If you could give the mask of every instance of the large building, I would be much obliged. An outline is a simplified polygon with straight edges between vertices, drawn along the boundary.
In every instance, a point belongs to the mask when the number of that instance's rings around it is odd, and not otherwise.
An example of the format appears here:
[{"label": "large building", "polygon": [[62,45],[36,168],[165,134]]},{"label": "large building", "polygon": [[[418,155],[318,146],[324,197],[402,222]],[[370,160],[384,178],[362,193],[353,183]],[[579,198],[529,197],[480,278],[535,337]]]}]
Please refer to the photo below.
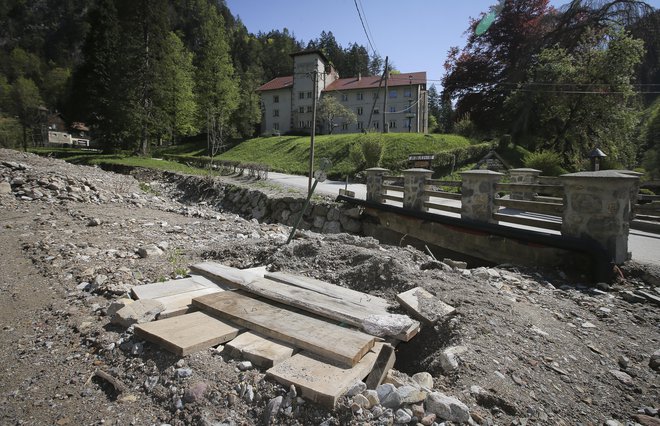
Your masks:
[{"label": "large building", "polygon": [[[313,101],[332,95],[343,105],[355,113],[358,121],[351,123],[344,122],[340,119],[335,123],[331,133],[352,133],[367,131],[411,132],[428,133],[428,108],[425,72],[390,74],[386,80],[379,76],[365,77],[340,78],[324,54],[319,49],[291,54],[294,60],[293,76],[275,78],[257,89],[261,96],[263,116],[261,126],[262,133],[310,132],[312,127]],[[317,118],[317,133],[330,133],[327,124]],[[315,76],[317,80],[316,91],[314,81]]]}]

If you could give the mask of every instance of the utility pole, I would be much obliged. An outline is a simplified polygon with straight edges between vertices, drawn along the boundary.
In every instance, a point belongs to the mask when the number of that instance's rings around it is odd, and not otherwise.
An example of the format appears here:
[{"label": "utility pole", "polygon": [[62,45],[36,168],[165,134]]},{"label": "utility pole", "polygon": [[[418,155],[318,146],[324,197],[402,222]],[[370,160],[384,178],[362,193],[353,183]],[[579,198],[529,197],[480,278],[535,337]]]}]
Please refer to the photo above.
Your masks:
[{"label": "utility pole", "polygon": [[409,86],[410,98],[408,102],[409,103],[408,110],[408,125],[409,131],[408,131],[410,134],[412,127],[412,120],[413,116],[412,109],[412,79],[413,79],[412,75],[409,75]]},{"label": "utility pole", "polygon": [[383,133],[389,133],[389,130],[387,126],[387,109],[388,87],[389,72],[388,67],[388,56],[386,56],[385,61],[385,67],[384,71],[385,75],[385,88],[383,108]]},{"label": "utility pole", "polygon": [[313,104],[312,109],[312,124],[310,144],[309,168],[308,187],[308,194],[311,194],[312,190],[312,183],[314,171],[314,148],[315,140],[316,120],[317,98],[318,70],[315,70],[311,73],[313,77],[313,96],[312,100]]}]

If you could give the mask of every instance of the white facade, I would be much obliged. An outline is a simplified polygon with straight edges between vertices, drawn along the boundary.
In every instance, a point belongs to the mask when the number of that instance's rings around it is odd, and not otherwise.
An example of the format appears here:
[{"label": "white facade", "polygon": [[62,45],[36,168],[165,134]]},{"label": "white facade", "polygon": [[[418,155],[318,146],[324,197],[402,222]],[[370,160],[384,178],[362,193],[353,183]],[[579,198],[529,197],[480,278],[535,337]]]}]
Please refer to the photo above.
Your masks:
[{"label": "white facade", "polygon": [[[340,79],[321,51],[308,51],[294,54],[294,75],[289,77],[279,77],[265,84],[258,89],[261,95],[263,112],[262,133],[310,132],[312,127],[313,101],[326,96],[333,96],[343,105],[356,114],[357,122],[349,124],[338,120],[332,133],[355,133],[369,130],[381,132],[385,125],[390,132],[417,132],[426,133],[428,116],[425,73],[401,74],[392,75],[388,78],[387,103],[385,107],[385,88],[379,77],[363,77]],[[317,133],[330,133],[330,129],[322,128],[317,116]],[[318,85],[314,91],[314,79],[316,75]]]}]

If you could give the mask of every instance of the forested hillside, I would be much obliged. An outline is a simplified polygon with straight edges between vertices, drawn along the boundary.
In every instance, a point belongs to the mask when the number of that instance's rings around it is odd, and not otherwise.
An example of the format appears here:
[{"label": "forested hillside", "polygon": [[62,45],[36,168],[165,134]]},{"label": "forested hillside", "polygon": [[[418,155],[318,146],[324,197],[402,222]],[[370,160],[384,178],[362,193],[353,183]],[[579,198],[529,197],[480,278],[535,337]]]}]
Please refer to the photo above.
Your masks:
[{"label": "forested hillside", "polygon": [[105,148],[135,149],[145,153],[150,143],[169,142],[208,131],[221,138],[253,137],[260,119],[259,101],[254,89],[274,77],[290,74],[293,66],[290,53],[307,48],[324,49],[342,75],[380,73],[381,58],[370,56],[363,46],[356,44],[343,47],[337,43],[332,33],[323,31],[316,40],[298,41],[288,29],[274,29],[266,33],[251,34],[222,1],[202,0],[40,0],[34,1],[4,0],[0,6],[0,144],[11,145],[17,134],[29,144],[39,143],[45,110],[61,112],[68,122],[81,121],[93,127],[95,139]]}]

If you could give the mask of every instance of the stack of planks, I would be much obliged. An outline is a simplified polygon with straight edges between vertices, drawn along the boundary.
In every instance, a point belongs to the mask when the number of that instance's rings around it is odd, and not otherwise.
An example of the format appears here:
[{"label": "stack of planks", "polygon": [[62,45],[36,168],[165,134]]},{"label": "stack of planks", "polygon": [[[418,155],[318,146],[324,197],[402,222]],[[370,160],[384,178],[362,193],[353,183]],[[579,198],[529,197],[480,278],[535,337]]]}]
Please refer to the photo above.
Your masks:
[{"label": "stack of planks", "polygon": [[[135,325],[136,336],[155,343],[181,356],[226,342],[224,351],[231,356],[243,358],[267,370],[268,376],[285,385],[295,385],[303,397],[331,408],[354,382],[366,379],[371,389],[380,384],[394,364],[394,348],[361,329],[366,317],[388,315],[388,302],[384,299],[310,278],[280,273],[266,273],[263,269],[240,270],[209,261],[190,267],[196,275],[188,279],[135,287],[132,292],[135,298],[153,298],[161,301],[167,306],[157,321]],[[408,341],[418,333],[421,323],[410,320],[410,325],[390,337],[390,342]],[[416,315],[425,323],[430,323],[425,316]],[[416,299],[422,297],[422,293],[415,293]]]}]

